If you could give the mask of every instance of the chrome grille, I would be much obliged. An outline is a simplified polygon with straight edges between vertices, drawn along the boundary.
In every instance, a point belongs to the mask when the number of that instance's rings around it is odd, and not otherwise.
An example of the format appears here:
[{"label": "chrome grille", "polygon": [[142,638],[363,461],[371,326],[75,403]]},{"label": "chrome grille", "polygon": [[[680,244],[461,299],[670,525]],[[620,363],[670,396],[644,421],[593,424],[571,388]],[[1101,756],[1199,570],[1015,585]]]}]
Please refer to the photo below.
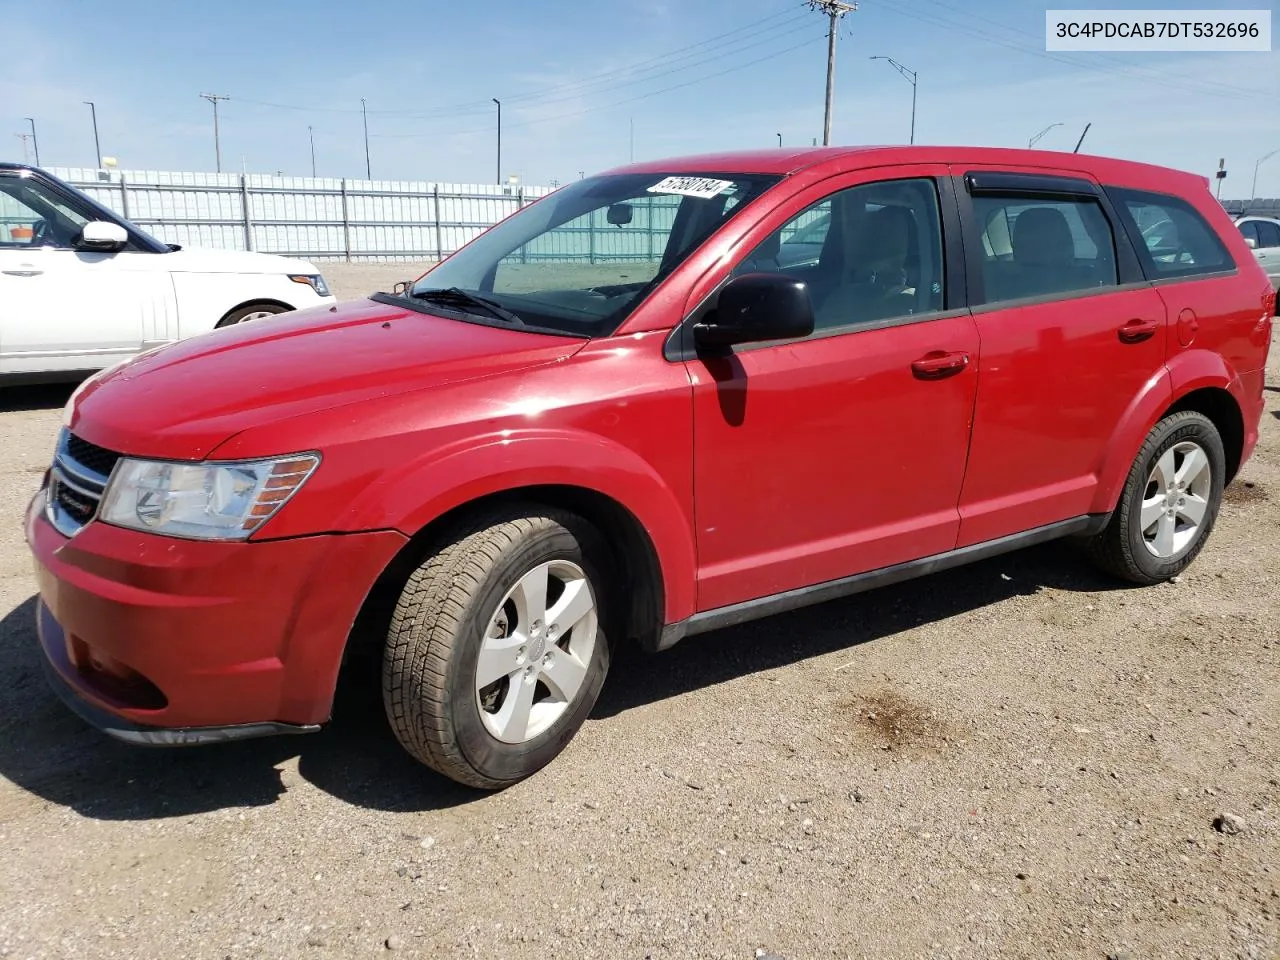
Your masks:
[{"label": "chrome grille", "polygon": [[72,537],[95,516],[112,469],[120,455],[82,440],[64,428],[60,433],[50,475],[46,512],[51,524],[65,536]]}]

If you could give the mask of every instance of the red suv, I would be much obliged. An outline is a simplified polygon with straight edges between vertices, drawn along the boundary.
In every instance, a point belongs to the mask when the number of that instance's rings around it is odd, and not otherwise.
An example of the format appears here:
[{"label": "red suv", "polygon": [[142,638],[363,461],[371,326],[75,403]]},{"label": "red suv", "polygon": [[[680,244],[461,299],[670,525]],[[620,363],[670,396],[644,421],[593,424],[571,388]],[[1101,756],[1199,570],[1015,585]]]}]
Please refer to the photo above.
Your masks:
[{"label": "red suv", "polygon": [[612,643],[629,637],[654,652],[688,636],[1056,538],[1079,537],[1105,569],[1137,583],[1163,582],[1185,568],[1206,543],[1226,485],[1255,447],[1275,302],[1270,283],[1202,177],[1134,163],[1033,151],[955,148],[863,148],[727,154],[641,164],[576,182],[510,216],[401,290],[169,344],[88,380],[70,400],[52,467],[26,518],[41,594],[38,630],[53,684],[83,717],[122,740],[176,745],[318,729],[327,719],[349,639],[371,624],[381,638],[385,711],[401,743],[419,760],[468,785],[502,788],[548,764],[584,722],[605,680]]}]

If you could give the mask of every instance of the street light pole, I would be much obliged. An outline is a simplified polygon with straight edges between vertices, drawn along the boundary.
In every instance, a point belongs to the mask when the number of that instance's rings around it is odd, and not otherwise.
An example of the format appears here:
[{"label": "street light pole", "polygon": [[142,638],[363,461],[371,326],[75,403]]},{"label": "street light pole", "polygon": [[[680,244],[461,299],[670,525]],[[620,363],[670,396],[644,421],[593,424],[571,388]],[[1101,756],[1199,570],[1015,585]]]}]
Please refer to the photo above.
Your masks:
[{"label": "street light pole", "polygon": [[31,137],[33,144],[35,159],[35,166],[40,167],[40,159],[35,121],[30,117],[25,118],[30,125],[31,133]]},{"label": "street light pole", "polygon": [[94,102],[90,101],[81,102],[90,106],[93,125],[93,127],[98,170],[102,168],[102,160],[96,115],[96,107]]},{"label": "street light pole", "polygon": [[502,180],[501,171],[501,135],[502,131],[501,110],[501,103],[499,99],[495,98],[491,98],[497,107],[497,134],[496,157],[496,177],[495,182],[501,184]]},{"label": "street light pole", "polygon": [[[1275,155],[1280,154],[1280,148],[1270,152],[1259,159],[1255,164],[1255,169],[1250,194],[1251,200],[1256,198],[1257,189],[1256,187],[1259,168],[1263,162]],[[37,165],[39,163],[37,150]]]},{"label": "street light pole", "polygon": [[778,145],[781,149],[783,145],[782,133],[777,133],[776,135],[778,139]]},{"label": "street light pole", "polygon": [[361,98],[364,135],[364,142],[366,157],[366,178],[371,181],[371,165],[367,116],[367,104],[365,98]]},{"label": "street light pole", "polygon": [[1060,122],[1054,122],[1029,139],[1028,144],[1028,150],[1032,147],[1049,132],[1056,127],[1064,125]]},{"label": "street light pole", "polygon": [[911,83],[913,92],[912,97],[910,144],[914,145],[914,139],[917,93],[917,81],[918,77],[916,71],[912,70],[888,56],[872,56],[870,60],[885,60],[905,78]]},{"label": "street light pole", "polygon": [[316,178],[316,161],[314,139],[313,127],[309,125],[308,129],[310,144],[311,164],[312,178]]}]

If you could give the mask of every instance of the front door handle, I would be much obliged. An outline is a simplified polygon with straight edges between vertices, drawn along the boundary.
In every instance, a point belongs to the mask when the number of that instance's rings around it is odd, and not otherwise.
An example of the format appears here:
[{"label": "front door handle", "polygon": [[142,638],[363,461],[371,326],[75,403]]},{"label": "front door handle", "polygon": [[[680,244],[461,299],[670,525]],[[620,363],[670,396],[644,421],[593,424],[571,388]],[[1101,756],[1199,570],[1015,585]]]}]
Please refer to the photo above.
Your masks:
[{"label": "front door handle", "polygon": [[970,359],[969,354],[964,352],[950,352],[938,350],[929,353],[912,363],[912,372],[918,379],[929,380],[938,380],[960,373],[967,367]]},{"label": "front door handle", "polygon": [[18,277],[29,277],[41,275],[43,271],[31,265],[20,265],[20,269],[0,271],[0,274]]},{"label": "front door handle", "polygon": [[1136,344],[1147,340],[1154,336],[1159,327],[1158,323],[1152,320],[1132,319],[1118,329],[1118,335],[1121,342],[1128,344]]}]

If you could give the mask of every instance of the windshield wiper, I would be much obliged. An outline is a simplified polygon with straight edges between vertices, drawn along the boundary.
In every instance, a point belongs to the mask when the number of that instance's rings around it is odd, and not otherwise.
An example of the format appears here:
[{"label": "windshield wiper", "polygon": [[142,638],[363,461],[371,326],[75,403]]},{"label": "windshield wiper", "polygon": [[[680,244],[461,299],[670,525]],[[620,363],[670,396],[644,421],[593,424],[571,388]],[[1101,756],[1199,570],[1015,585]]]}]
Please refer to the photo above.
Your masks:
[{"label": "windshield wiper", "polygon": [[525,326],[524,321],[517,315],[491,300],[471,293],[457,287],[410,292],[409,298],[449,305],[479,307],[495,317],[514,325]]}]

